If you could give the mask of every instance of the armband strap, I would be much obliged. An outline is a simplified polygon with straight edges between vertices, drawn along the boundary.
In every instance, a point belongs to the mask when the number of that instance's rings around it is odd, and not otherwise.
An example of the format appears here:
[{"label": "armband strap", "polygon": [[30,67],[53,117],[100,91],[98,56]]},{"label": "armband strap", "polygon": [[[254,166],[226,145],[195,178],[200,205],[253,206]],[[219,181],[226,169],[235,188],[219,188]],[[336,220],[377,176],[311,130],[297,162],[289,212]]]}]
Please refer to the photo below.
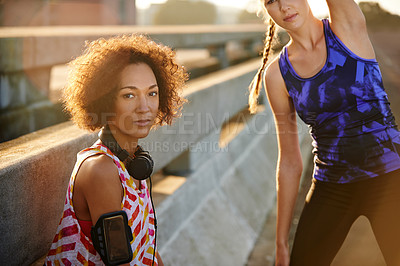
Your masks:
[{"label": "armband strap", "polygon": [[97,222],[91,229],[91,235],[94,247],[101,257],[101,258],[105,265],[116,265],[130,262],[133,257],[132,249],[130,243],[133,239],[132,232],[128,222],[126,211],[118,211],[101,215]]}]

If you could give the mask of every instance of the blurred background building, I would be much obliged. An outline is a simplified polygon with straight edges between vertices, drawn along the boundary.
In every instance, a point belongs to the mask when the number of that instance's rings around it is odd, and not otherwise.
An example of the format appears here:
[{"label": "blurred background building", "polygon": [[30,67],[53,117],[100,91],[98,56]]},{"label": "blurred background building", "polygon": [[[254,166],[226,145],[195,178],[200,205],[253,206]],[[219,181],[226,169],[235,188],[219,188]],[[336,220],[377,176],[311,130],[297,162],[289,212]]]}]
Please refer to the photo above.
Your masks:
[{"label": "blurred background building", "polygon": [[[11,26],[49,26],[72,25],[133,25],[188,24],[231,24],[255,21],[259,21],[255,13],[257,4],[257,0],[251,0],[245,1],[244,8],[233,7],[228,5],[216,5],[208,1],[178,0],[170,0],[163,3],[152,3],[145,5],[138,5],[143,8],[138,8],[135,0],[2,0],[0,3],[0,25],[8,27]],[[179,12],[179,16],[175,15]]]},{"label": "blurred background building", "polygon": [[2,26],[49,26],[72,25],[132,25],[136,23],[136,9],[135,0],[4,0],[0,2],[0,20]]}]

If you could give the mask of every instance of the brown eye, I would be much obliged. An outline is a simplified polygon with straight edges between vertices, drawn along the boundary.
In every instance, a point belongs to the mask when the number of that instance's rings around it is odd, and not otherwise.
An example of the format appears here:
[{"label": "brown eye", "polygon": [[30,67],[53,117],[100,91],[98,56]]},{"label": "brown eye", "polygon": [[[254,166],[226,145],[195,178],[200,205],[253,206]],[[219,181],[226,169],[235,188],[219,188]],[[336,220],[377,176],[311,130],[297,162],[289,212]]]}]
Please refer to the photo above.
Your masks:
[{"label": "brown eye", "polygon": [[128,94],[124,94],[122,97],[125,99],[129,99],[134,98],[134,95],[131,93],[126,93]]}]

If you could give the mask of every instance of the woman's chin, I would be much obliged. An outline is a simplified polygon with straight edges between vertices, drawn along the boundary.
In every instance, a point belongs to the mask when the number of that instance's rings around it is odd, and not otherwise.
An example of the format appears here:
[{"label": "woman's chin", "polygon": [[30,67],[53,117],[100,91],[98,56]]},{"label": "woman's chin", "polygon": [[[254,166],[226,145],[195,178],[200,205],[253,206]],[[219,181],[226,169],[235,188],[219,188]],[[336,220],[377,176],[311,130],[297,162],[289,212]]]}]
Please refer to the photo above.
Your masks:
[{"label": "woman's chin", "polygon": [[119,132],[126,136],[127,137],[132,138],[136,138],[138,139],[147,137],[150,132],[151,128],[150,126],[145,126],[147,127],[137,127],[123,128],[119,128]]},{"label": "woman's chin", "polygon": [[131,135],[134,135],[135,138],[143,138],[147,137],[150,131],[150,128],[142,128],[144,129],[139,129],[133,134]]}]

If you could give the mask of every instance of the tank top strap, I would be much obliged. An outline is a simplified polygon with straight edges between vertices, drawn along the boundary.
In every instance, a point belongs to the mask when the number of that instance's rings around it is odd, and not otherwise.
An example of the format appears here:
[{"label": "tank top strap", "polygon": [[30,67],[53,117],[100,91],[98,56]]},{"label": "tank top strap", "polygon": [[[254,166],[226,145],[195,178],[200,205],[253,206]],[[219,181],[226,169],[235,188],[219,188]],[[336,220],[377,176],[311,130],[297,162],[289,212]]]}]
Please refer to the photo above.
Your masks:
[{"label": "tank top strap", "polygon": [[282,77],[285,79],[289,73],[291,66],[287,57],[288,57],[287,46],[284,46],[280,53],[278,57],[278,62]]},{"label": "tank top strap", "polygon": [[73,187],[77,173],[81,166],[84,161],[88,158],[92,156],[103,154],[111,158],[118,169],[118,172],[121,183],[124,188],[124,192],[128,182],[130,186],[136,186],[130,182],[129,174],[126,169],[124,163],[120,161],[118,157],[113,154],[108,148],[99,141],[96,141],[92,146],[84,149],[79,152],[77,156],[77,161],[72,172],[71,177],[69,182],[68,193],[69,194],[68,199],[70,200],[72,199]]},{"label": "tank top strap", "polygon": [[[378,64],[375,58],[371,59],[362,58],[349,49],[342,41],[333,31],[328,20],[329,19],[323,19],[322,22],[323,22],[327,47],[335,50],[341,52],[343,57],[348,56],[356,60],[369,63],[374,63]],[[335,53],[336,58],[337,57],[337,53]]]},{"label": "tank top strap", "polygon": [[[120,161],[118,157],[111,152],[108,148],[99,141],[96,141],[92,146],[83,150],[78,153],[77,158],[78,164],[77,162],[78,168],[78,169],[74,169],[73,174],[77,174],[76,173],[79,168],[80,164],[89,157],[96,155],[103,154],[111,158],[116,166],[117,166],[118,170],[121,174],[121,172],[128,174],[126,169],[124,163]],[[120,177],[121,179],[121,175],[120,173]],[[120,180],[123,181],[125,180]]]}]

